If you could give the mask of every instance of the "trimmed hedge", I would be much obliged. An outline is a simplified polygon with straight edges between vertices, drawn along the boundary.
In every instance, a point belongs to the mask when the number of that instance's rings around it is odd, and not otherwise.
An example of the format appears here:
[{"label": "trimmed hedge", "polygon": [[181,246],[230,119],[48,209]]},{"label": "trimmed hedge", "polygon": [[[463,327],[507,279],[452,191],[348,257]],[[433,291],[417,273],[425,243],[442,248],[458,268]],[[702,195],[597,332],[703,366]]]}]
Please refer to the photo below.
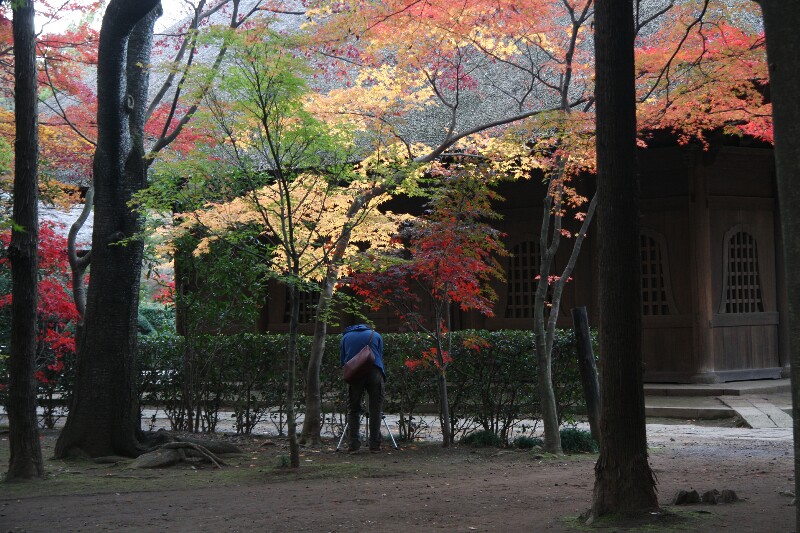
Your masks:
[{"label": "trimmed hedge", "polygon": [[[241,334],[226,336],[207,336],[195,338],[188,346],[183,338],[170,335],[153,335],[139,338],[141,403],[164,411],[175,429],[198,431],[215,431],[223,407],[232,410],[236,432],[249,433],[257,423],[270,419],[279,433],[285,431],[285,355],[288,338],[286,334]],[[459,331],[450,333],[452,361],[447,368],[448,392],[456,440],[478,429],[494,433],[507,445],[513,435],[534,429],[541,417],[536,371],[537,365],[532,332],[506,330],[502,331]],[[400,415],[399,438],[406,439],[417,437],[427,429],[420,415],[438,412],[437,371],[432,368],[410,369],[404,362],[417,359],[431,344],[414,333],[386,333],[384,337],[384,359],[387,376],[385,411]],[[563,418],[571,416],[582,397],[571,330],[558,330],[554,341],[553,360],[553,378],[559,415]],[[344,411],[346,388],[339,375],[339,335],[329,335],[320,374],[325,423],[339,426]],[[306,372],[311,342],[310,335],[298,338],[297,385],[297,408],[301,410],[304,403]]]}]

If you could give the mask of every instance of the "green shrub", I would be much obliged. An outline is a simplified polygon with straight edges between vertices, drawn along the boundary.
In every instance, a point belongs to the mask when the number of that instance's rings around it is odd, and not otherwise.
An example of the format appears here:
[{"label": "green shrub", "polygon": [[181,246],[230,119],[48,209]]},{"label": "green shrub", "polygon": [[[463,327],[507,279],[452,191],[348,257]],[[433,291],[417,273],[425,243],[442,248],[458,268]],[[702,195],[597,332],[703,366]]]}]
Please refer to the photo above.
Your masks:
[{"label": "green shrub", "polygon": [[[197,335],[187,344],[183,337],[161,333],[139,337],[140,389],[143,404],[164,410],[175,429],[215,430],[221,408],[233,409],[235,429],[248,434],[256,423],[270,420],[280,435],[285,429],[285,375],[288,334]],[[507,445],[516,425],[523,419],[541,420],[541,409],[536,374],[537,360],[531,331],[489,331],[450,332],[452,362],[447,367],[448,393],[455,440],[480,430],[498,436],[502,445]],[[385,333],[384,337],[384,361],[387,377],[385,412],[399,415],[398,438],[412,440],[428,430],[419,415],[438,412],[437,368],[428,367],[408,368],[405,361],[416,360],[432,345],[415,333]],[[554,339],[553,360],[553,378],[560,423],[583,401],[571,332],[558,330]],[[335,434],[340,434],[347,390],[339,374],[339,335],[330,335],[327,340],[320,373],[320,383],[326,429]],[[302,410],[311,337],[303,334],[298,339],[296,408]]]},{"label": "green shrub", "polygon": [[175,319],[174,308],[155,303],[143,303],[139,306],[138,319],[138,326],[140,334],[150,335],[151,334],[171,331],[175,329]]},{"label": "green shrub", "polygon": [[502,442],[500,437],[494,433],[484,430],[480,430],[464,436],[460,440],[460,444],[469,445],[476,447],[498,447],[502,445]]},{"label": "green shrub", "polygon": [[589,431],[572,428],[565,428],[560,431],[562,450],[566,453],[594,453],[598,451],[599,447]]},{"label": "green shrub", "polygon": [[513,444],[514,448],[525,449],[531,449],[537,446],[543,446],[543,441],[540,437],[523,436],[519,436],[514,439]]}]

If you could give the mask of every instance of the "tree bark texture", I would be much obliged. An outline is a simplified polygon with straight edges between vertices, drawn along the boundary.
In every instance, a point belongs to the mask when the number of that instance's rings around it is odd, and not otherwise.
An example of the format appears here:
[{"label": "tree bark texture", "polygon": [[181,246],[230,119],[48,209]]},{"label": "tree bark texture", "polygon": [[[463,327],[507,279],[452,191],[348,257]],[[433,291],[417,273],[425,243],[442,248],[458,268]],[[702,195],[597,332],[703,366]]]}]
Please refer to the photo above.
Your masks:
[{"label": "tree bark texture", "polygon": [[[795,493],[800,494],[800,415],[800,279],[797,275],[800,271],[800,215],[797,209],[800,202],[800,99],[797,94],[800,83],[800,32],[800,2],[779,2],[775,0],[761,0],[764,21],[770,77],[770,92],[773,108],[774,139],[779,203],[782,230],[789,313],[789,340],[794,428],[795,482]],[[800,506],[796,506],[796,524],[800,526]]]},{"label": "tree bark texture", "polygon": [[576,342],[577,359],[587,411],[588,419],[592,436],[599,444],[600,440],[600,399],[599,384],[594,354],[593,353],[591,336],[586,307],[577,307],[572,309],[573,326]]},{"label": "tree bark texture", "polygon": [[595,4],[595,43],[596,73],[595,77],[597,165],[598,187],[599,277],[601,380],[601,430],[600,455],[596,465],[592,517],[615,513],[635,513],[658,507],[654,476],[648,464],[642,371],[640,259],[639,254],[639,195],[636,171],[636,130],[633,42],[634,36],[632,3],[609,0],[598,0]]},{"label": "tree bark texture", "polygon": [[15,125],[16,129],[13,219],[17,226],[13,230],[8,253],[12,272],[12,327],[10,344],[8,414],[10,430],[9,434],[10,454],[7,482],[44,476],[44,472],[36,414],[36,382],[35,377],[37,337],[38,214],[38,103],[34,19],[35,11],[33,0],[28,0],[13,8],[13,25],[15,85]]},{"label": "tree bark texture", "polygon": [[140,440],[142,434],[136,390],[136,363],[138,298],[143,247],[141,241],[133,238],[141,229],[140,217],[127,206],[132,194],[146,186],[146,166],[143,156],[143,131],[148,84],[148,70],[154,23],[161,12],[159,0],[112,0],[105,13],[100,32],[98,63],[98,138],[94,161],[95,214],[92,241],[92,270],[88,289],[83,333],[79,343],[76,383],[68,419],[56,445],[56,457],[80,454],[93,457],[109,455],[136,456],[143,451]]}]

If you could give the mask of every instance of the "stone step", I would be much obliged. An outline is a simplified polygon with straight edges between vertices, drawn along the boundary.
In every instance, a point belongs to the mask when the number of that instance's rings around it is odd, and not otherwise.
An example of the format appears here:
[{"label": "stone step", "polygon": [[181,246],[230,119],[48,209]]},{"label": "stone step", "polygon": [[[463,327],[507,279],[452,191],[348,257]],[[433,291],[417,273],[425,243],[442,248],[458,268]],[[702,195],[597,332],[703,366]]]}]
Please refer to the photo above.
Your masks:
[{"label": "stone step", "polygon": [[679,396],[683,397],[698,396],[739,396],[765,394],[787,393],[791,392],[791,386],[789,379],[757,380],[710,384],[685,384],[663,383],[644,383],[644,392],[646,396]]}]

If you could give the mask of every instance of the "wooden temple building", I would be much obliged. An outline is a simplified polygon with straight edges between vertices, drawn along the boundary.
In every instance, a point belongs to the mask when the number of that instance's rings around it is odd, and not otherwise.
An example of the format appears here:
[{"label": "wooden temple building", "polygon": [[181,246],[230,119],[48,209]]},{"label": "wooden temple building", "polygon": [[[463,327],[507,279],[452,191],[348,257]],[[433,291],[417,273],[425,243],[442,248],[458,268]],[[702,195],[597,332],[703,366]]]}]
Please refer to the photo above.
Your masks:
[{"label": "wooden temple building", "polygon": [[[644,370],[646,382],[708,383],[780,377],[788,371],[787,335],[787,311],[772,148],[719,143],[707,149],[671,145],[639,151],[641,194],[641,268]],[[504,218],[495,225],[506,234],[509,257],[503,259],[507,281],[495,288],[499,296],[493,317],[456,312],[455,328],[532,329],[532,306],[539,251],[538,238],[543,190],[534,180],[503,185],[499,193],[507,199],[498,209]],[[566,285],[558,322],[565,327],[571,327],[570,308],[576,306],[587,306],[591,322],[597,323],[595,251],[592,242],[614,235],[596,235],[591,228],[570,282]],[[277,285],[259,324],[261,330],[278,331],[286,329],[286,299]],[[403,325],[387,311],[370,316],[380,331],[397,331]],[[563,239],[555,265],[559,273],[571,250],[572,239]],[[309,294],[303,314],[308,322],[313,317],[314,297]]]}]

